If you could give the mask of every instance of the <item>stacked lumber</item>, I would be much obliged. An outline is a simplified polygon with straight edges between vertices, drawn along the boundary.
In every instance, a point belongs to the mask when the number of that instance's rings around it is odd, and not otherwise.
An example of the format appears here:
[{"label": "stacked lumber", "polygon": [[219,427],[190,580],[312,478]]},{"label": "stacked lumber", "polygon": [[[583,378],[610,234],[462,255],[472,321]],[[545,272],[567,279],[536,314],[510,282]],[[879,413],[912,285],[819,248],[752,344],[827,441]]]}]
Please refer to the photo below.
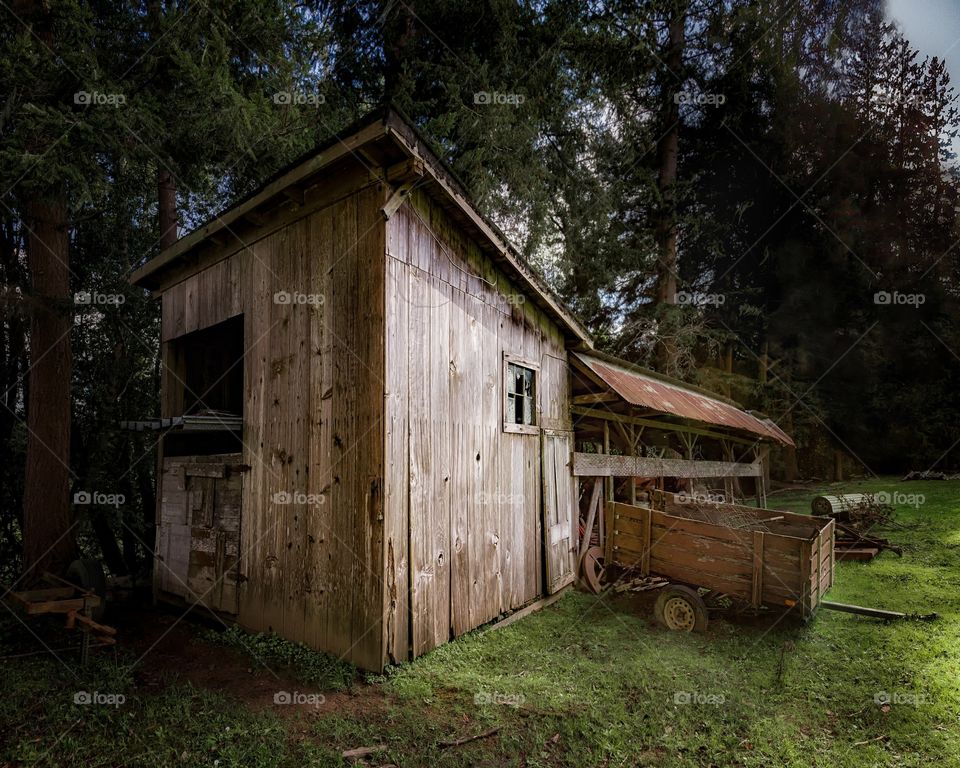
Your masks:
[{"label": "stacked lumber", "polygon": [[864,531],[853,525],[837,522],[836,526],[835,551],[838,560],[855,561],[870,561],[885,549],[895,552],[898,556],[902,556],[902,547],[893,544],[887,539],[870,535],[869,530]]},{"label": "stacked lumber", "polygon": [[633,593],[655,590],[663,587],[670,583],[669,580],[658,576],[635,576],[634,578],[622,579],[613,584],[613,591],[616,593],[635,592]]}]

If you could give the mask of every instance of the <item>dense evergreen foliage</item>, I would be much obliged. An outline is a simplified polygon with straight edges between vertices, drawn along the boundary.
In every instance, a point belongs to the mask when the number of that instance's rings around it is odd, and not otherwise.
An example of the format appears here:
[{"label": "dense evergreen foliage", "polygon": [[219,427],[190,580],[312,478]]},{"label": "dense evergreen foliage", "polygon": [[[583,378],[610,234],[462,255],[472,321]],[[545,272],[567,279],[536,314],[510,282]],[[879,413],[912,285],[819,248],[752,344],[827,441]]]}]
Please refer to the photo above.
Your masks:
[{"label": "dense evergreen foliage", "polygon": [[[157,413],[157,305],[125,282],[130,270],[156,254],[175,214],[183,232],[250,189],[296,155],[386,99],[407,113],[534,265],[585,321],[604,349],[724,391],[763,411],[799,438],[799,454],[785,457],[783,472],[825,476],[837,448],[863,473],[952,467],[960,369],[957,317],[957,177],[951,148],[960,120],[944,63],[922,58],[883,16],[881,0],[644,0],[640,2],[385,0],[284,3],[277,0],[120,3],[5,3],[0,10],[0,271],[3,287],[0,349],[0,531],[5,551],[19,551],[24,518],[54,503],[40,491],[57,489],[60,520],[79,513],[81,542],[107,525],[125,545],[113,557],[134,572],[144,563],[153,504],[150,441],[121,434],[116,423]],[[72,430],[53,433],[63,446],[38,439],[46,410],[30,413],[30,399],[54,404],[71,392]],[[70,507],[73,493],[93,486],[125,495],[121,507]],[[60,359],[62,388],[34,389],[28,371]],[[60,457],[41,479],[24,470],[46,452]],[[60,265],[70,289],[44,282],[44,269]],[[43,231],[67,233],[62,249],[52,248]]]}]

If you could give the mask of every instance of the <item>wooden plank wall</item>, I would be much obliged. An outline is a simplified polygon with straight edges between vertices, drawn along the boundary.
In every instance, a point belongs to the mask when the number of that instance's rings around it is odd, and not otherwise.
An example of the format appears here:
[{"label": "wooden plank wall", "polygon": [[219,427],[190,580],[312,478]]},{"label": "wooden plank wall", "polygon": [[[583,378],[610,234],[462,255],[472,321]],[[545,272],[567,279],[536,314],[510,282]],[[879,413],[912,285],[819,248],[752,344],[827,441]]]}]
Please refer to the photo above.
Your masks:
[{"label": "wooden plank wall", "polygon": [[[252,467],[244,482],[242,512],[240,623],[253,630],[270,631],[343,656],[365,668],[380,669],[383,661],[383,582],[384,338],[383,333],[385,228],[379,212],[385,190],[376,185],[363,187],[267,235],[162,293],[164,341],[244,313],[244,406],[243,461]],[[164,416],[175,415],[176,371],[164,370]],[[281,291],[323,295],[323,303],[277,303],[273,296]],[[277,504],[279,493],[299,494],[307,503]]]},{"label": "wooden plank wall", "polygon": [[[539,361],[538,404],[541,427],[570,429],[568,372],[562,334],[453,223],[438,205],[419,191],[397,211],[387,224],[387,474],[386,478],[387,566],[384,611],[388,617],[385,644],[392,658],[403,657],[408,636],[415,656],[540,596],[543,592],[541,519],[540,438],[536,435],[505,434],[502,430],[502,362],[504,352]],[[394,587],[409,579],[412,623],[406,633],[403,598],[394,596]]]}]

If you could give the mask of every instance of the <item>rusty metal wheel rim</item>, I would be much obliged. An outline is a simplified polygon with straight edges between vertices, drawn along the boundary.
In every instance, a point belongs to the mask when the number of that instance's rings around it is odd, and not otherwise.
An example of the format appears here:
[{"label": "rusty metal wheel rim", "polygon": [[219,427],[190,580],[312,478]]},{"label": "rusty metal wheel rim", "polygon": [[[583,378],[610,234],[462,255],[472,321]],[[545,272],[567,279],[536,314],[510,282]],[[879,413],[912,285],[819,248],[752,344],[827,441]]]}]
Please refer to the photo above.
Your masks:
[{"label": "rusty metal wheel rim", "polygon": [[668,598],[663,607],[663,612],[665,623],[671,630],[689,632],[693,630],[696,622],[696,613],[693,606],[684,598],[679,596]]}]

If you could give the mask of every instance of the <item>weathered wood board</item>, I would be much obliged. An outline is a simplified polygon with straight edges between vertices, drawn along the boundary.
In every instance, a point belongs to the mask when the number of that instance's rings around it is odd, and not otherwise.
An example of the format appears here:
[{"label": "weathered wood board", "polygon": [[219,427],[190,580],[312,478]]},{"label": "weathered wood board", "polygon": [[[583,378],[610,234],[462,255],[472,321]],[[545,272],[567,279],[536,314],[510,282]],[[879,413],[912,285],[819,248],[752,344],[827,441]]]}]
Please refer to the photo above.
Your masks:
[{"label": "weathered wood board", "polygon": [[573,433],[545,430],[543,434],[543,522],[545,534],[545,563],[547,592],[553,594],[576,579],[576,547],[577,539],[576,489],[575,480],[570,469],[570,463],[573,452]]},{"label": "weathered wood board", "polygon": [[663,459],[618,455],[582,453],[574,453],[574,475],[581,477],[669,477],[692,478],[731,477],[761,477],[762,469],[760,463],[751,464],[734,462],[676,459]]}]

